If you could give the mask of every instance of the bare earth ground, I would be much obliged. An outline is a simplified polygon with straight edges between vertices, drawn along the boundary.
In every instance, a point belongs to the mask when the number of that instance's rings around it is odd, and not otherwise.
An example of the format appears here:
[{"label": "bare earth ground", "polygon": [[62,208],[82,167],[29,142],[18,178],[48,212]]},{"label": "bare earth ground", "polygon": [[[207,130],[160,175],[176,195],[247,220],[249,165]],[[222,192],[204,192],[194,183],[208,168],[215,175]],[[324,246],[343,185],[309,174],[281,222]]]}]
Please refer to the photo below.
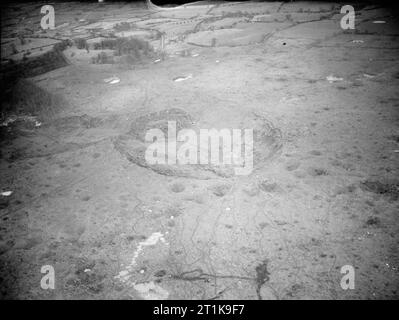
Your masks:
[{"label": "bare earth ground", "polygon": [[[0,196],[0,288],[2,298],[35,299],[376,299],[397,299],[399,295],[398,207],[399,105],[398,22],[388,10],[371,6],[356,11],[356,31],[342,31],[338,4],[297,3],[276,3],[222,4],[156,12],[149,12],[144,5],[55,3],[57,30],[39,31],[40,6],[34,5],[17,11],[2,29],[3,37],[15,38],[14,31],[29,27],[44,39],[93,38],[122,21],[134,22],[140,32],[147,35],[166,33],[166,57],[157,63],[152,60],[127,69],[119,64],[94,64],[89,61],[101,51],[68,47],[64,52],[69,65],[29,79],[49,92],[63,96],[71,105],[49,120],[41,119],[41,125],[17,131],[17,126],[6,128],[1,144],[0,171],[0,191],[12,190],[11,196]],[[168,175],[138,165],[118,149],[118,140],[130,133],[135,118],[173,108],[186,111],[200,128],[247,128],[260,119],[273,126],[276,134],[272,143],[263,145],[259,151],[267,155],[249,176],[227,176],[212,174],[206,177],[186,176],[172,172]],[[43,290],[40,285],[42,265],[54,265],[56,278],[55,290]],[[343,265],[352,265],[356,269],[354,290],[341,290],[341,269]],[[121,81],[113,85],[102,80],[116,75]],[[172,79],[189,74],[193,77],[179,83]],[[152,46],[159,46],[159,39],[149,37]],[[329,74],[342,80],[327,82]],[[374,20],[385,20],[384,24],[374,24]]]}]

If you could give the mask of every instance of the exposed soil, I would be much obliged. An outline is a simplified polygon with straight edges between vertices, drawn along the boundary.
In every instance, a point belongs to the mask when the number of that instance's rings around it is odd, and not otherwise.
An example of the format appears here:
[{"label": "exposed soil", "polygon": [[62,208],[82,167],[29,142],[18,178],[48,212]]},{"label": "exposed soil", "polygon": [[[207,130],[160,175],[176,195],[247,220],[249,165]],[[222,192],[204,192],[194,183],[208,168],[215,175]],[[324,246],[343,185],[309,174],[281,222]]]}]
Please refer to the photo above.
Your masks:
[{"label": "exposed soil", "polygon": [[[398,193],[399,148],[398,141],[399,104],[398,21],[389,10],[375,6],[364,6],[356,12],[356,30],[341,30],[339,5],[332,3],[219,3],[213,6],[201,5],[173,10],[149,11],[144,4],[134,6],[120,3],[85,4],[75,3],[56,3],[56,30],[40,30],[40,6],[7,7],[2,23],[2,64],[8,65],[10,56],[25,69],[24,50],[31,50],[36,40],[22,44],[19,37],[68,40],[62,54],[68,65],[55,64],[50,72],[37,71],[26,80],[44,92],[48,102],[43,106],[24,95],[22,105],[11,99],[1,118],[0,191],[13,193],[0,196],[0,297],[6,299],[398,299],[399,276]],[[254,129],[254,171],[248,176],[233,175],[230,167],[194,166],[149,166],[143,158],[146,130],[155,127],[165,131],[168,119],[176,121],[179,128]],[[122,49],[119,56],[103,40],[136,36],[149,44],[132,51]],[[356,271],[355,290],[342,290],[340,268],[351,264]],[[55,270],[55,290],[43,290],[40,285],[42,265],[52,265]],[[2,71],[2,80],[8,80],[8,67]],[[22,57],[16,57],[11,42]]]}]

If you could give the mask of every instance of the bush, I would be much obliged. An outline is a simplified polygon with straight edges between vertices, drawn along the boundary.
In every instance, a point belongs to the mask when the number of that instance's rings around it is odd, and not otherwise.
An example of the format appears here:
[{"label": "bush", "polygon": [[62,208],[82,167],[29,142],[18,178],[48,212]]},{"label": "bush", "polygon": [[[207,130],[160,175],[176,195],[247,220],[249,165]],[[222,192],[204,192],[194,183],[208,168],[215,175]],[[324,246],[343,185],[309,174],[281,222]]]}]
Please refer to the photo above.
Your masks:
[{"label": "bush", "polygon": [[86,39],[82,38],[76,38],[78,39],[74,39],[75,44],[78,49],[87,49],[88,47],[88,45]]}]

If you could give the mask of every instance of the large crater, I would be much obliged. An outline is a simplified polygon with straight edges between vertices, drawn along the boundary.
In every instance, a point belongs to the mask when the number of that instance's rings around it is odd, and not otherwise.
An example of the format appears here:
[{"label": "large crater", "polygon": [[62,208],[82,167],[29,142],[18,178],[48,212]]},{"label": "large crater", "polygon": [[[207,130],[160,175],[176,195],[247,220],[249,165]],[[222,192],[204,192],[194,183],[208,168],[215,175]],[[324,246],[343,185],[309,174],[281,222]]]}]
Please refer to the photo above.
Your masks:
[{"label": "large crater", "polygon": [[[130,129],[126,134],[123,134],[114,139],[114,145],[116,150],[129,161],[137,165],[151,170],[162,175],[184,177],[198,179],[229,178],[236,176],[236,171],[237,165],[230,165],[222,164],[214,165],[210,163],[206,164],[171,164],[167,163],[168,156],[165,153],[166,164],[151,164],[146,160],[145,155],[146,150],[152,142],[145,142],[145,136],[149,129],[160,129],[164,134],[166,144],[168,141],[168,121],[175,121],[176,125],[176,133],[183,129],[191,129],[199,136],[200,129],[196,124],[195,119],[184,110],[174,108],[155,112],[149,113],[134,119]],[[268,121],[261,117],[257,116],[252,122],[253,130],[253,168],[252,172],[267,165],[274,156],[278,155],[282,145],[282,139],[280,130],[276,128]],[[223,141],[220,140],[219,153],[223,154]],[[241,139],[242,154],[244,154],[244,138]],[[177,150],[184,142],[177,142]],[[200,148],[197,148],[197,155],[199,160]],[[213,129],[211,128],[200,128],[203,129]],[[197,142],[197,146],[201,145]]]}]

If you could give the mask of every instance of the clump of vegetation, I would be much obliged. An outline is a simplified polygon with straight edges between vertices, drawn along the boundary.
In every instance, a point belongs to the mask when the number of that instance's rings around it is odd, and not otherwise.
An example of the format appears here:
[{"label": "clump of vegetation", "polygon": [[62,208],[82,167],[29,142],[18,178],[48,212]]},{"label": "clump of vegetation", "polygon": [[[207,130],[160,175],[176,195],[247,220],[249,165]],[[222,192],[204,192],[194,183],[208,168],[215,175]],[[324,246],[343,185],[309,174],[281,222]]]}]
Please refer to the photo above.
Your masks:
[{"label": "clump of vegetation", "polygon": [[61,52],[65,50],[68,46],[72,46],[72,44],[73,44],[71,40],[65,40],[61,42],[55,44],[53,48],[54,48],[54,51]]},{"label": "clump of vegetation", "polygon": [[114,56],[119,57],[119,58],[114,60],[113,57],[108,55],[104,52],[99,53],[97,57],[92,57],[92,63],[97,64],[102,64],[113,63],[117,61],[127,65],[137,64],[137,63],[146,61],[146,60],[155,58],[157,57],[163,59],[165,58],[162,52],[155,52],[155,51],[148,41],[135,37],[122,37],[118,38],[113,38],[105,39],[98,43],[94,43],[94,50],[114,50]]},{"label": "clump of vegetation", "polygon": [[114,26],[115,31],[120,32],[127,31],[133,29],[136,25],[133,23],[126,22],[122,22],[115,25]]},{"label": "clump of vegetation", "polygon": [[147,56],[151,55],[153,53],[153,49],[147,41],[134,37],[128,37],[126,38],[118,38],[116,43],[115,54],[120,56],[121,55],[130,55],[141,56],[139,55]]},{"label": "clump of vegetation", "polygon": [[81,38],[78,38],[74,39],[74,42],[77,48],[80,49],[86,49],[87,51],[88,47],[88,44],[86,40],[87,39]]},{"label": "clump of vegetation", "polygon": [[[361,35],[369,35],[377,33],[375,32],[370,31],[367,29],[362,30],[354,29],[356,30],[348,29],[344,31],[351,31],[351,30],[355,33]],[[347,32],[350,33],[352,32]]]},{"label": "clump of vegetation", "polygon": [[103,40],[99,43],[95,43],[94,46],[94,50],[108,50],[106,49],[114,50],[116,47],[117,43],[117,39],[107,39]]},{"label": "clump of vegetation", "polygon": [[114,52],[115,56],[121,56],[120,61],[124,64],[130,65],[145,61],[156,56],[153,47],[145,40],[133,37],[128,37],[126,38],[118,38],[116,43],[116,47]]}]

